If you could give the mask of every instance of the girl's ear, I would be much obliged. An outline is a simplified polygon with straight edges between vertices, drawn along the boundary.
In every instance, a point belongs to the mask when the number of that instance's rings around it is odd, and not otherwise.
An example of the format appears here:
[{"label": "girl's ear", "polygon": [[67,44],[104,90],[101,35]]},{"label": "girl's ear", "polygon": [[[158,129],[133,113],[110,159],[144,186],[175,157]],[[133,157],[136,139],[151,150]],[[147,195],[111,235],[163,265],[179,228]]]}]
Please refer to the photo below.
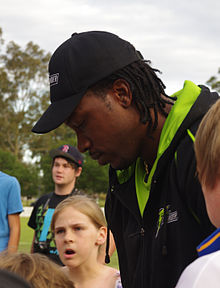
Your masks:
[{"label": "girl's ear", "polygon": [[103,245],[105,243],[107,235],[107,227],[101,226],[103,227],[100,227],[98,232],[97,239],[95,244],[98,245]]}]

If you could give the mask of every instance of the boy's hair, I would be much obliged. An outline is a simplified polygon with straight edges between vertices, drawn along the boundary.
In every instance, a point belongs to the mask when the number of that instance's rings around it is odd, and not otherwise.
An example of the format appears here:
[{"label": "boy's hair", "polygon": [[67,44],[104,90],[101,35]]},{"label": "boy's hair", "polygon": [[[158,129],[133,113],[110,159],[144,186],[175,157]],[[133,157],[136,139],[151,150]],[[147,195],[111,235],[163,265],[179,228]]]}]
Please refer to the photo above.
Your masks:
[{"label": "boy's hair", "polygon": [[61,156],[56,156],[58,157],[54,157],[52,160],[52,169],[54,165],[54,163],[56,158],[62,158],[66,160],[71,166],[73,169],[78,170],[80,166],[79,167],[76,163],[69,159]]},{"label": "boy's hair", "polygon": [[32,254],[21,252],[16,253],[12,253],[2,252],[0,255],[0,269],[2,269],[13,272],[18,275],[24,279],[29,283],[30,283],[33,288],[74,288],[74,284],[61,269],[59,265],[56,264],[50,260],[44,255],[36,253]]},{"label": "boy's hair", "polygon": [[203,183],[208,187],[212,188],[215,184],[217,177],[220,177],[220,98],[208,111],[205,115],[200,124],[196,134],[194,146],[196,155],[198,176],[201,183]]},{"label": "boy's hair", "polygon": [[104,215],[101,209],[94,199],[91,198],[86,195],[73,195],[60,202],[55,209],[52,219],[51,224],[51,229],[54,233],[55,225],[55,223],[60,213],[67,207],[72,207],[88,217],[89,217],[92,222],[98,229],[103,226],[106,227],[106,223]]}]

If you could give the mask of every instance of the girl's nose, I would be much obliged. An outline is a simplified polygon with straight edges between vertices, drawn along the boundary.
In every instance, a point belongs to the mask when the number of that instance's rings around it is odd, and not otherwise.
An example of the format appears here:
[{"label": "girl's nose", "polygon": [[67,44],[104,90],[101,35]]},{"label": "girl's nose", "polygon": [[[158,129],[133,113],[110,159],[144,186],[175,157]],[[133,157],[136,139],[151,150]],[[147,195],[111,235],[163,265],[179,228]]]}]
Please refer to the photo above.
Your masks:
[{"label": "girl's nose", "polygon": [[74,237],[73,233],[70,232],[72,231],[66,231],[64,238],[64,241],[69,243],[70,242],[74,242]]}]

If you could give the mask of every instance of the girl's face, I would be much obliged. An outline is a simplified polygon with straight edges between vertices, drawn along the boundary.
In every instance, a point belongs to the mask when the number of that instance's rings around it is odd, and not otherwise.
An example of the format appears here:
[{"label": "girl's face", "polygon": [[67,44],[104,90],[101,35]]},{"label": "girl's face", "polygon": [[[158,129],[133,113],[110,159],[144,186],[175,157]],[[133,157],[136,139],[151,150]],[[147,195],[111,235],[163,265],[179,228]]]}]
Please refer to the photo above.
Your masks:
[{"label": "girl's face", "polygon": [[89,217],[75,209],[76,208],[70,206],[65,208],[59,213],[55,222],[54,228],[55,240],[56,244],[59,254],[59,256],[63,264],[71,268],[75,268],[87,263],[93,264],[97,260],[98,252],[99,245],[104,244],[106,237],[106,227],[102,227],[98,229],[92,222]]}]

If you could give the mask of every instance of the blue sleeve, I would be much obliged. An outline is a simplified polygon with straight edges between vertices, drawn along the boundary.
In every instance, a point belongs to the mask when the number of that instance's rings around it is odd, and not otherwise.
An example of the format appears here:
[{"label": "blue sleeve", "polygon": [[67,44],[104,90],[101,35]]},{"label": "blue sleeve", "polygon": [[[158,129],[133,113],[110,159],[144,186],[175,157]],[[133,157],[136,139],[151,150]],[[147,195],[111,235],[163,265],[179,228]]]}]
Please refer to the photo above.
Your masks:
[{"label": "blue sleeve", "polygon": [[20,185],[18,181],[15,177],[12,177],[10,183],[10,185],[8,195],[8,214],[14,214],[19,213],[23,211],[23,208],[21,200],[21,192]]}]

